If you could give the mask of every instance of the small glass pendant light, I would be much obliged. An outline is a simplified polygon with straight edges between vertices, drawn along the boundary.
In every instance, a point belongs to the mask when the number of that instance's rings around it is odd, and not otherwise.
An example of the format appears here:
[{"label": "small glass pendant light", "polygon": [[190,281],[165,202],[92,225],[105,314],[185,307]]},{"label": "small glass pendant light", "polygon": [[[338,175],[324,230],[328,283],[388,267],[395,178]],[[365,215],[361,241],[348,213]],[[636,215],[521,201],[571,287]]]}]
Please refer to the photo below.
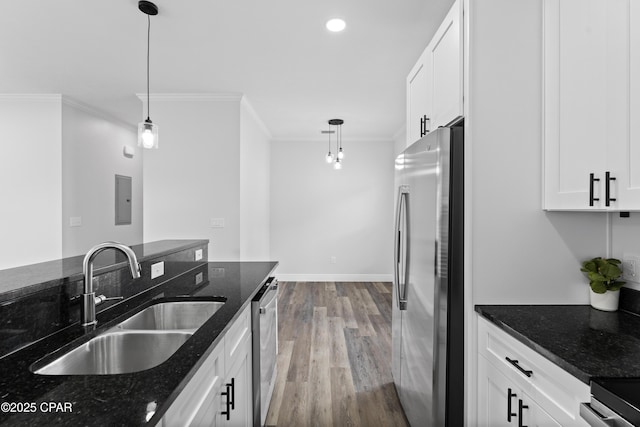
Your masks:
[{"label": "small glass pendant light", "polygon": [[342,168],[342,162],[340,158],[338,157],[336,157],[334,165],[334,169],[337,170],[341,170]]},{"label": "small glass pendant light", "polygon": [[344,154],[342,146],[342,125],[344,121],[339,119],[335,119],[335,120],[340,122],[337,127],[337,136],[338,150],[337,157],[341,160],[344,158]]},{"label": "small glass pendant light", "polygon": [[150,36],[150,15],[158,15],[158,9],[156,5],[149,1],[140,0],[138,3],[139,10],[146,14],[148,18],[147,51],[147,117],[145,121],[138,124],[138,146],[149,149],[154,148],[158,148],[158,126],[151,121],[149,111],[150,111],[149,90],[149,66]]},{"label": "small glass pendant light", "polygon": [[332,151],[329,151],[326,156],[326,162],[329,163],[329,164],[333,162],[333,156],[331,152]]},{"label": "small glass pendant light", "polygon": [[333,133],[333,132],[329,127],[329,130],[327,131],[322,131],[322,133],[325,133],[329,135],[329,147],[328,152],[325,158],[326,162],[330,165],[333,161],[333,155],[331,151],[331,133]]},{"label": "small glass pendant light", "polygon": [[138,124],[138,146],[149,149],[154,148],[158,148],[158,126],[153,124],[151,120],[147,117],[145,121]]}]

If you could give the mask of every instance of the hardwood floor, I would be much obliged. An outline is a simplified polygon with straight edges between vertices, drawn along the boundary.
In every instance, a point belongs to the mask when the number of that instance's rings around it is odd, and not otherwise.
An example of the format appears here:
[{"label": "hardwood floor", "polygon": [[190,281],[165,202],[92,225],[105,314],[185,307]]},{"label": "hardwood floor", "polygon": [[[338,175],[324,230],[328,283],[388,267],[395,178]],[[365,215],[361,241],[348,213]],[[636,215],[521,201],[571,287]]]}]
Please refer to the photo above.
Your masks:
[{"label": "hardwood floor", "polygon": [[278,375],[266,422],[267,426],[408,426],[397,397],[391,374],[391,283],[363,282],[280,282],[279,309],[279,353],[277,363]]}]

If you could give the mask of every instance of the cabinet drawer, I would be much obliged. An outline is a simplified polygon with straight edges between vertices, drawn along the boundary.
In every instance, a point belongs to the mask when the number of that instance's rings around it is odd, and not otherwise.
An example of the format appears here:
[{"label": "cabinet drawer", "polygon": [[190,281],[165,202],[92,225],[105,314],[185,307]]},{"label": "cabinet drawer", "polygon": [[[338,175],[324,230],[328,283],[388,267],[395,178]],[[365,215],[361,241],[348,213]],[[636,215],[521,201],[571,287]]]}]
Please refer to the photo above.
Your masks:
[{"label": "cabinet drawer", "polygon": [[163,418],[162,423],[163,427],[204,425],[197,418],[199,411],[215,405],[218,400],[216,395],[222,383],[225,374],[224,365],[224,342],[220,342],[211,353],[167,411]]},{"label": "cabinet drawer", "polygon": [[233,362],[238,356],[241,349],[241,344],[246,337],[251,334],[251,305],[249,304],[243,311],[231,326],[225,335],[225,362],[227,366],[231,366]]},{"label": "cabinet drawer", "polygon": [[[583,425],[579,414],[579,403],[589,400],[590,396],[589,386],[576,378],[543,356],[523,344],[483,318],[479,315],[478,330],[478,345],[479,353],[535,399],[540,406],[554,418],[564,425]],[[529,376],[522,371],[531,371]]]}]

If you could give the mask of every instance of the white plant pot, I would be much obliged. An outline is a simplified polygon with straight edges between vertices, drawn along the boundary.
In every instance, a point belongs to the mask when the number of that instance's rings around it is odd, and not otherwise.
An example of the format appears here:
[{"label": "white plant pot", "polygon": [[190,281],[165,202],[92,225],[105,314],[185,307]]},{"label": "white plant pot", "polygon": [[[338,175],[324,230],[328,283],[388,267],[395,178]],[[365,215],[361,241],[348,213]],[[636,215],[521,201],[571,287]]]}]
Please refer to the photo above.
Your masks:
[{"label": "white plant pot", "polygon": [[590,290],[590,302],[592,307],[604,311],[616,311],[618,308],[620,291],[607,291],[602,294],[596,293]]}]

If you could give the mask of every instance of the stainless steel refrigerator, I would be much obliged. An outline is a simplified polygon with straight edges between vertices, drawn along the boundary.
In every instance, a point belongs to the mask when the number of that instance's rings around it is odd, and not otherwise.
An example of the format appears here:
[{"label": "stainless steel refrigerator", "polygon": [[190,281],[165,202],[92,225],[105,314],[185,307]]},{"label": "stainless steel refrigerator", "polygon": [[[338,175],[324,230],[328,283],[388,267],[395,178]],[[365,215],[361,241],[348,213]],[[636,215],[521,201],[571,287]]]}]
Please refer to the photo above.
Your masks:
[{"label": "stainless steel refrigerator", "polygon": [[464,291],[463,287],[464,225],[464,127],[461,121],[454,126],[438,128],[408,147],[396,160],[396,204],[392,330],[392,373],[399,398],[408,420],[412,426],[462,426],[464,409]]}]

